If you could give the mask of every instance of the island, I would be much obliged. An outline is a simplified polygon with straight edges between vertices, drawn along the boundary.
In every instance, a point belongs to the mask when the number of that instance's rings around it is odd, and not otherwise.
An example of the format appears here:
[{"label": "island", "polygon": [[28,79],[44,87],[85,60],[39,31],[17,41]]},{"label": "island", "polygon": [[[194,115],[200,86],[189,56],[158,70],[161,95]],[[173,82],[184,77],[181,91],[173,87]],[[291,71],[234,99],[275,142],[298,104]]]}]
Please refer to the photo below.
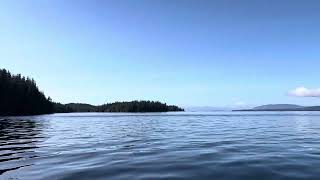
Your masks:
[{"label": "island", "polygon": [[232,110],[235,111],[320,111],[320,106],[303,106],[292,104],[267,104],[269,105],[264,105],[252,108],[253,109],[246,109]]},{"label": "island", "polygon": [[140,112],[162,112],[179,111],[183,111],[185,110],[177,106],[164,104],[158,101],[140,101],[134,100],[136,101],[131,101],[117,102],[100,105],[96,106],[88,104],[78,103],[74,103],[64,104],[56,103],[54,108],[56,113],[81,112],[133,112],[131,113]]},{"label": "island", "polygon": [[93,105],[82,103],[74,103],[62,104],[57,102],[53,102],[50,97],[46,97],[44,93],[40,91],[35,81],[29,77],[25,77],[20,74],[15,75],[11,73],[5,69],[0,69],[0,116],[10,116],[31,115],[35,115],[57,113],[84,112],[130,112],[134,113],[139,112],[158,112],[181,111],[185,110],[175,105],[167,105],[166,103],[162,103],[158,101],[150,101],[138,100],[123,102],[119,102],[109,103],[101,105]]}]

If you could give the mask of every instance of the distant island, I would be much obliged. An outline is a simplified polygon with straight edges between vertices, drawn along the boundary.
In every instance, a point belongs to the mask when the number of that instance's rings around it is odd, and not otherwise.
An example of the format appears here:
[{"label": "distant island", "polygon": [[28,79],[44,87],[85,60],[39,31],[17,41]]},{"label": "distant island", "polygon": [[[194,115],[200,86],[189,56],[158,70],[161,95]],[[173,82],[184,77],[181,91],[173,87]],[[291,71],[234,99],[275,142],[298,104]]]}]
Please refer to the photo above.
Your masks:
[{"label": "distant island", "polygon": [[76,103],[63,104],[57,103],[54,106],[55,112],[58,113],[80,112],[133,112],[131,113],[138,112],[162,112],[179,111],[183,111],[185,110],[177,106],[171,105],[167,105],[167,104],[156,101],[131,101],[129,102],[117,102],[96,106],[88,104]]},{"label": "distant island", "polygon": [[251,109],[247,109],[233,110],[234,111],[320,111],[320,106],[303,106],[292,104],[270,104],[268,105],[264,105],[256,107]]},{"label": "distant island", "polygon": [[21,76],[20,74],[15,75],[11,73],[5,69],[0,69],[0,116],[8,116],[31,115],[58,113],[81,112],[158,112],[181,111],[185,110],[177,106],[172,105],[168,105],[157,101],[141,101],[119,102],[110,103],[97,106],[92,105],[88,104],[78,103],[60,104],[62,103],[53,102],[51,98],[45,96],[43,92],[40,91],[34,80],[28,77]]}]

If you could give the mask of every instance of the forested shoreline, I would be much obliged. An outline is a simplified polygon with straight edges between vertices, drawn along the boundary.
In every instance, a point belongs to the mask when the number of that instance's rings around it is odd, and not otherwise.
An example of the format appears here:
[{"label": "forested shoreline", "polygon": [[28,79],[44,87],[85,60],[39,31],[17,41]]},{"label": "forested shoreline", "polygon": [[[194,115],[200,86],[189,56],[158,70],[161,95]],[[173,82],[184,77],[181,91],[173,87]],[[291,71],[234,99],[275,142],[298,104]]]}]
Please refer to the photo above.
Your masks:
[{"label": "forested shoreline", "polygon": [[156,101],[141,101],[119,102],[110,103],[97,106],[81,103],[75,103],[63,104],[52,101],[50,97],[46,97],[44,93],[40,91],[34,80],[28,77],[25,77],[20,74],[15,75],[11,73],[5,69],[0,69],[0,116],[25,115],[34,115],[45,114],[58,113],[81,112],[158,112],[179,111],[183,111],[185,110],[177,106],[169,105]]},{"label": "forested shoreline", "polygon": [[134,112],[162,112],[179,111],[183,111],[185,110],[177,106],[169,105],[156,101],[131,101],[129,102],[117,102],[96,106],[88,104],[76,103],[71,103],[63,105],[64,104],[56,104],[55,107],[56,111],[61,113],[74,112]]},{"label": "forested shoreline", "polygon": [[0,115],[4,116],[17,115],[27,115],[48,114],[54,112],[54,108],[53,103],[50,98],[45,96],[43,92],[39,91],[38,86],[37,88],[36,82],[28,77],[21,76],[20,74],[14,75],[5,69],[1,69],[0,72]]}]

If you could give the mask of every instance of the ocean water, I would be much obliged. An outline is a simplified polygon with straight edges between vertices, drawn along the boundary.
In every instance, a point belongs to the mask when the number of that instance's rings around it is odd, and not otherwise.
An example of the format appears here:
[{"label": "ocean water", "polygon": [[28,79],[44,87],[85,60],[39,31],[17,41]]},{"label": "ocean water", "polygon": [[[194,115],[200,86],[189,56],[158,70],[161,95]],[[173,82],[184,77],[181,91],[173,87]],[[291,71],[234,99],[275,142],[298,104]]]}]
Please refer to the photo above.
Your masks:
[{"label": "ocean water", "polygon": [[175,113],[120,114],[104,113],[59,114],[23,117],[0,117],[0,179],[9,179],[34,180],[73,179],[77,180],[86,179],[147,179],[224,179],[228,180],[251,179],[261,180],[266,179],[311,179],[320,180],[320,113],[314,112],[213,112],[209,113],[191,112]]}]

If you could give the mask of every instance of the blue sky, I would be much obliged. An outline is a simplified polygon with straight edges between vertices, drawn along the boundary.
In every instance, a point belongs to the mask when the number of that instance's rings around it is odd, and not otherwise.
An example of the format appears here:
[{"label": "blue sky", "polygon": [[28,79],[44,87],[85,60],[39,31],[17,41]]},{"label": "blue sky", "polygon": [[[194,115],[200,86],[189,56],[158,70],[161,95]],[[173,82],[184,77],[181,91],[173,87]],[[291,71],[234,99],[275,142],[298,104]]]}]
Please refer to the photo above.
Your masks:
[{"label": "blue sky", "polygon": [[85,0],[5,0],[0,2],[0,67],[32,77],[36,80],[40,89],[57,101],[65,103],[70,102],[85,102],[95,104],[101,104],[107,102],[140,99],[160,100],[172,104],[187,106],[216,106],[255,105],[271,103],[292,103],[308,105],[320,104],[320,97],[297,97],[287,94],[291,90],[301,87],[314,89],[319,87],[320,65],[320,1],[272,0],[268,1],[240,0],[207,1],[183,0],[137,0],[97,1]]}]

